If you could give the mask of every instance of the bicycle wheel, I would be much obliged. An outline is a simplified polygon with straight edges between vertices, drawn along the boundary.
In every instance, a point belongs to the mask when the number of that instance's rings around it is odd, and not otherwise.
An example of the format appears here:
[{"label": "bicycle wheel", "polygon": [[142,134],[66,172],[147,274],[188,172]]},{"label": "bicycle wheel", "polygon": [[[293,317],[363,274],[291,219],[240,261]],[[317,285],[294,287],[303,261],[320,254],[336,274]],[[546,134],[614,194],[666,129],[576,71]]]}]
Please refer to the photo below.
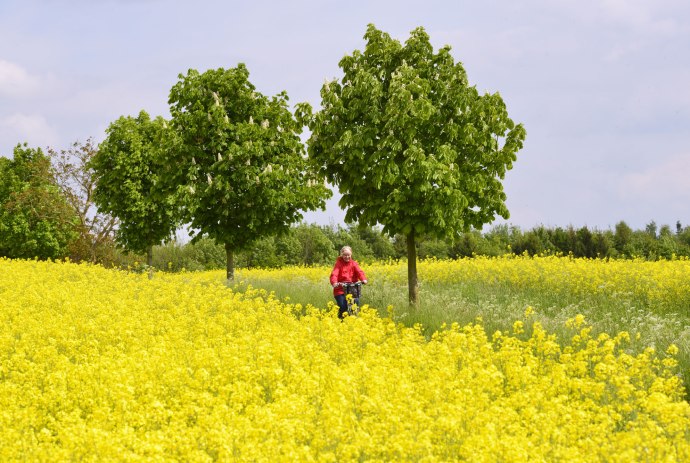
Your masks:
[{"label": "bicycle wheel", "polygon": [[348,315],[351,316],[358,316],[359,312],[359,307],[358,303],[349,303],[348,301]]}]

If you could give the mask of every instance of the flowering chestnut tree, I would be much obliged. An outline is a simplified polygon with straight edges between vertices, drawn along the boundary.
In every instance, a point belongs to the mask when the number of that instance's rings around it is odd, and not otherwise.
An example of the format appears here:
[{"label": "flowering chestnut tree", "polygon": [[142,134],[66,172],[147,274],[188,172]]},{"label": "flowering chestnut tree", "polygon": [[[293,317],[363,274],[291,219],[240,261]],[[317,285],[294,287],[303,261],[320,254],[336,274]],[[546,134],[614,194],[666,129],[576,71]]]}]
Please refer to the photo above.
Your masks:
[{"label": "flowering chestnut tree", "polygon": [[321,110],[310,118],[311,108],[305,104],[299,109],[308,120],[312,134],[308,142],[310,158],[331,183],[338,186],[342,196],[340,204],[346,211],[345,220],[371,226],[380,223],[388,235],[403,234],[407,242],[409,300],[414,306],[418,301],[415,238],[421,235],[443,237],[491,222],[497,215],[507,218],[506,198],[501,181],[516,159],[516,153],[523,145],[526,130],[509,118],[505,104],[498,93],[480,95],[476,88],[470,85],[461,62],[455,62],[447,45],[435,53],[426,32],[421,27],[414,30],[404,45],[370,24],[364,37],[367,42],[364,52],[356,50],[338,63],[344,72],[343,79],[325,83],[321,91]]},{"label": "flowering chestnut tree", "polygon": [[90,162],[90,167],[94,170],[96,181],[94,199],[101,210],[106,211],[119,219],[119,225],[115,234],[116,241],[128,250],[147,253],[147,265],[152,266],[152,247],[173,236],[177,226],[179,215],[174,193],[162,180],[169,161],[166,154],[167,136],[171,133],[162,117],[151,118],[145,111],[141,111],[137,117],[121,117],[110,124],[106,132],[107,136]]},{"label": "flowering chestnut tree", "polygon": [[234,279],[234,253],[247,247],[261,237],[286,232],[290,226],[302,218],[301,211],[323,208],[330,192],[317,172],[308,165],[303,144],[299,136],[303,127],[288,108],[288,98],[285,92],[270,98],[259,93],[249,81],[249,72],[243,63],[234,68],[210,70],[202,73],[192,69],[174,85],[170,93],[171,124],[179,138],[171,162],[176,168],[178,191],[184,198],[186,217],[195,239],[205,234],[224,246],[227,254],[227,278]]}]

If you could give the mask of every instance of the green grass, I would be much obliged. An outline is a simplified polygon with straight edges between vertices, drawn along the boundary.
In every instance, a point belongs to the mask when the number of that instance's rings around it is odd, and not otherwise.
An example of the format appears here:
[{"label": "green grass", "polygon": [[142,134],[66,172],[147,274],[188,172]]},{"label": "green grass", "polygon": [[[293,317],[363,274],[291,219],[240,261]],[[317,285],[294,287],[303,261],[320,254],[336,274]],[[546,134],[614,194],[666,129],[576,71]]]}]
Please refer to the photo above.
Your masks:
[{"label": "green grass", "polygon": [[[462,284],[421,283],[420,292],[420,304],[412,309],[407,302],[408,286],[386,282],[364,286],[361,302],[377,310],[383,317],[392,316],[393,320],[406,326],[421,325],[424,333],[429,336],[446,324],[456,322],[463,326],[480,320],[489,336],[498,330],[510,334],[515,320],[525,320],[525,310],[530,305],[536,313],[529,320],[540,322],[548,332],[556,334],[561,343],[568,343],[573,332],[565,326],[566,320],[578,314],[583,314],[594,335],[605,333],[613,336],[622,331],[630,332],[631,342],[628,348],[629,353],[636,354],[648,347],[653,347],[660,353],[664,353],[670,344],[678,345],[679,372],[690,393],[690,317],[687,311],[657,314],[642,301],[601,295],[582,296],[555,291],[551,292],[539,291],[529,288],[516,288],[500,283],[493,284],[475,281]],[[278,281],[274,279],[249,279],[243,276],[243,283],[272,292],[279,299],[304,306],[309,304],[325,309],[332,299],[332,290],[327,284],[312,282],[306,279],[295,281]],[[525,324],[527,336],[531,333],[530,322]]]}]

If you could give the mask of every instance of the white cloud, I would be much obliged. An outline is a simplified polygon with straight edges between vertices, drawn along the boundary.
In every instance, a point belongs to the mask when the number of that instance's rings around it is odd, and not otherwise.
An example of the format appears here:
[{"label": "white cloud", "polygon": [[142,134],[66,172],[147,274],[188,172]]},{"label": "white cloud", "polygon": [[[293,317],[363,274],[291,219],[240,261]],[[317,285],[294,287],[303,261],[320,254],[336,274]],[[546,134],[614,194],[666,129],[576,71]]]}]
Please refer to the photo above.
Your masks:
[{"label": "white cloud", "polygon": [[601,9],[605,17],[607,17],[612,21],[624,24],[640,32],[644,32],[661,35],[673,35],[677,33],[682,29],[674,17],[655,17],[655,15],[651,10],[663,11],[663,7],[660,8],[652,2],[644,0],[630,1],[632,0],[603,0],[601,3]]},{"label": "white cloud", "polygon": [[658,200],[673,199],[681,197],[690,198],[690,183],[687,179],[687,174],[690,170],[690,152],[675,157],[653,166],[642,172],[636,172],[623,176],[618,186],[618,193],[623,199],[639,200],[637,199]]},{"label": "white cloud", "polygon": [[[14,114],[0,119],[0,155],[6,156],[10,154],[13,147],[20,143],[26,142],[33,147],[45,147],[49,145],[54,145],[59,139],[58,133],[48,122],[43,116],[37,115]],[[4,151],[9,149],[9,153]]]},{"label": "white cloud", "polygon": [[600,6],[602,11],[609,17],[624,23],[639,25],[649,23],[651,19],[650,20],[649,12],[645,10],[644,5],[634,1],[624,0],[602,0]]},{"label": "white cloud", "polygon": [[567,0],[561,3],[547,2],[544,7],[553,6],[557,11],[566,12],[571,18],[577,18],[587,24],[599,24],[607,27],[616,26],[623,27],[638,34],[664,36],[669,37],[687,32],[687,26],[678,20],[679,15],[684,14],[687,8],[683,0],[668,0],[661,2],[651,2],[647,0]]},{"label": "white cloud", "polygon": [[41,79],[28,73],[24,68],[14,63],[0,59],[0,95],[11,96],[20,96],[31,95],[41,88]]}]

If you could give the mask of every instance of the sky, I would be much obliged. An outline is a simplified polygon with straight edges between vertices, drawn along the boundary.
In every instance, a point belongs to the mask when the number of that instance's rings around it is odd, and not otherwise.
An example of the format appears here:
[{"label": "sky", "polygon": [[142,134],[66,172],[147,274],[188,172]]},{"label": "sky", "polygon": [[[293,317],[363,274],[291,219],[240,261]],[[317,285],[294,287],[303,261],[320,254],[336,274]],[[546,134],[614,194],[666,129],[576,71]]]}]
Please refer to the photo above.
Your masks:
[{"label": "sky", "polygon": [[[365,47],[363,36],[369,22],[403,43],[415,27],[424,26],[435,49],[450,44],[454,58],[463,64],[471,84],[483,93],[500,93],[513,120],[526,126],[526,141],[504,183],[510,219],[497,219],[492,225],[508,223],[526,230],[536,226],[611,229],[621,220],[637,230],[654,220],[659,225],[690,225],[690,4],[685,0],[506,0],[464,1],[352,0],[240,1],[205,0],[183,1],[149,0],[0,0],[0,155],[10,157],[18,142],[41,148],[68,149],[73,142],[102,141],[109,124],[121,116],[136,115],[143,109],[153,116],[169,117],[168,94],[182,73],[247,65],[252,83],[266,96],[286,91],[292,104],[305,101],[318,109],[322,83],[343,76],[338,64],[341,58]],[[337,188],[325,211],[307,212],[305,222],[337,226],[343,219]]]}]

